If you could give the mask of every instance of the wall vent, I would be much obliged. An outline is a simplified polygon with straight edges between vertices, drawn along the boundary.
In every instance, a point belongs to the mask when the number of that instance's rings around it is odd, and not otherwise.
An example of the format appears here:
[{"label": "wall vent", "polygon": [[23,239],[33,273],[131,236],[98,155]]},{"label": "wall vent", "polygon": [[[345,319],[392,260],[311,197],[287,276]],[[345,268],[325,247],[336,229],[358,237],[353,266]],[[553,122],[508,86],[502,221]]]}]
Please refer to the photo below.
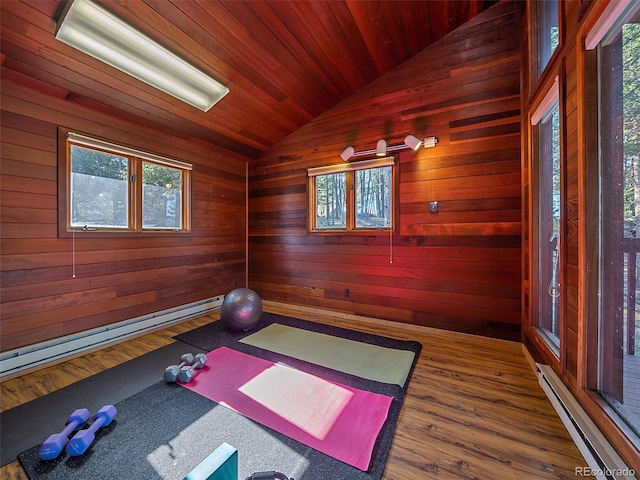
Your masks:
[{"label": "wall vent", "polygon": [[580,466],[576,466],[575,476],[593,477],[609,480],[636,480],[635,471],[628,467],[568,389],[550,366],[536,363],[536,368],[540,385],[549,399],[588,465],[589,469],[584,469]]},{"label": "wall vent", "polygon": [[154,330],[165,327],[220,308],[225,296],[218,296],[128,320],[89,330],[75,334],[5,352],[0,355],[0,378],[49,363],[58,362],[69,356],[100,347]]}]

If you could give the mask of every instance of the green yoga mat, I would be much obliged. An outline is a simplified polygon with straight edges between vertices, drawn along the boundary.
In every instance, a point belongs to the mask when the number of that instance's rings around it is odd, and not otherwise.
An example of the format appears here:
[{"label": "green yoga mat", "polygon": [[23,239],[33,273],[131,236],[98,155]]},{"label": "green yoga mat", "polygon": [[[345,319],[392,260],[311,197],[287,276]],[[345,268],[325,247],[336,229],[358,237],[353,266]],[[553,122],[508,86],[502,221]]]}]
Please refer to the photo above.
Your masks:
[{"label": "green yoga mat", "polygon": [[240,340],[240,342],[274,352],[370,380],[397,385],[404,387],[414,359],[415,353],[411,351],[384,347],[287,326],[278,323],[274,323]]}]

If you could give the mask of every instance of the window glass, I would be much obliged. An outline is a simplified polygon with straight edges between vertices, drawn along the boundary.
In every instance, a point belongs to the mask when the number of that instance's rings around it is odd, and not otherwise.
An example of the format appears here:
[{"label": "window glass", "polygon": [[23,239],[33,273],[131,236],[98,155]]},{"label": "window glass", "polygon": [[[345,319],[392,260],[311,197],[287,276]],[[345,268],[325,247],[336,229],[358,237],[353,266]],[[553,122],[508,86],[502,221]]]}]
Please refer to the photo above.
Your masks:
[{"label": "window glass", "polygon": [[128,228],[129,193],[128,189],[129,165],[128,159],[121,156],[79,146],[71,145],[71,196],[70,222],[72,227],[81,227],[86,226],[95,227]]},{"label": "window glass", "polygon": [[323,229],[346,229],[346,172],[315,176],[316,196],[316,217],[315,228],[320,230]]},{"label": "window glass", "polygon": [[559,105],[557,100],[538,124],[538,137],[539,141],[538,150],[539,215],[538,226],[538,288],[539,292],[538,321],[538,327],[542,330],[545,339],[551,348],[558,354],[560,345],[560,305],[561,299],[560,280],[561,250],[562,234],[560,229],[561,199],[560,119],[559,114]]},{"label": "window glass", "polygon": [[143,212],[143,228],[170,229],[180,229],[182,224],[182,173],[179,169],[162,166],[147,162],[143,162],[142,182],[143,186],[143,198],[142,202]]},{"label": "window glass", "polygon": [[537,6],[537,29],[538,63],[538,76],[540,76],[544,70],[559,43],[559,29],[558,0],[545,0],[536,2]]},{"label": "window glass", "polygon": [[392,225],[391,192],[392,171],[390,166],[363,170],[356,170],[355,175],[356,215],[355,220],[355,228],[388,228]]},{"label": "window glass", "polygon": [[640,16],[635,14],[623,22],[618,22],[598,46],[598,56],[600,116],[600,168],[601,189],[599,250],[600,262],[600,278],[598,336],[598,390],[624,421],[640,436],[640,392],[638,380],[640,376],[640,144],[640,23]]},{"label": "window glass", "polygon": [[346,228],[347,224],[347,174],[343,172],[341,173],[334,173],[327,175],[320,175],[316,177],[316,228],[319,230],[330,228]]}]

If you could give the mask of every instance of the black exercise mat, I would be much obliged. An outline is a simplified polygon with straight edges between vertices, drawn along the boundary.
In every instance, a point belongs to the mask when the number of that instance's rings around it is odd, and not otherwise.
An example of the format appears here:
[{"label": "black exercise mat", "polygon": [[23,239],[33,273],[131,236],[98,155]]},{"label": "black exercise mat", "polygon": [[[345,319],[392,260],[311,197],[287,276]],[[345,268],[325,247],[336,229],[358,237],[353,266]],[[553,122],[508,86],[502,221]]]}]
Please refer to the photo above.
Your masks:
[{"label": "black exercise mat", "polygon": [[[159,382],[134,396],[116,404],[118,412],[114,425],[107,428],[84,456],[74,459],[65,454],[55,461],[41,462],[37,456],[39,446],[35,446],[18,456],[29,477],[35,479],[137,478],[146,479],[181,479],[204,458],[225,441],[239,450],[239,480],[256,471],[276,470],[300,480],[334,479],[357,480],[378,480],[382,475],[405,392],[400,386],[380,383],[356,377],[240,343],[238,339],[251,333],[232,333],[225,330],[220,320],[174,338],[206,351],[225,346],[273,361],[280,361],[312,374],[357,388],[394,397],[387,420],[377,440],[369,470],[365,472],[325,455],[270,429],[245,418],[228,409],[177,385],[169,385]],[[265,313],[260,325],[276,322],[385,346],[413,350],[418,357],[421,347],[420,343],[400,341],[276,315]]]},{"label": "black exercise mat", "polygon": [[165,367],[178,362],[182,354],[189,352],[196,354],[204,351],[178,341],[112,368],[39,398],[8,410],[0,414],[0,460],[2,466],[15,460],[19,453],[46,439],[50,434],[61,431],[68,416],[77,408],[87,408],[93,413],[106,404],[114,404],[141,391],[162,379]]},{"label": "black exercise mat", "polygon": [[225,441],[238,449],[240,480],[257,471],[275,470],[299,480],[316,480],[323,479],[368,480],[381,477],[384,463],[378,464],[373,472],[366,473],[305,446],[281,434],[249,420],[231,410],[177,385],[159,383],[117,404],[118,413],[112,425],[98,434],[92,447],[84,456],[72,458],[65,453],[56,460],[43,462],[38,459],[36,446],[18,456],[30,479],[65,480],[161,479],[168,480],[181,480],[199,463]]},{"label": "black exercise mat", "polygon": [[[379,346],[413,351],[416,355],[415,363],[422,347],[420,343],[413,341],[400,340],[373,334],[366,333],[348,329],[276,314],[264,312],[258,324],[248,332],[232,332],[225,329],[221,319],[190,331],[174,336],[176,340],[210,351],[221,346],[228,346],[233,345],[234,349],[241,350],[242,346],[251,347],[237,342],[244,337],[253,334],[258,330],[273,323],[278,323],[319,333],[336,336],[347,339]],[[252,353],[258,350],[266,354],[266,350],[254,347],[246,349],[246,353]],[[263,358],[268,358],[262,355],[257,355]]]}]

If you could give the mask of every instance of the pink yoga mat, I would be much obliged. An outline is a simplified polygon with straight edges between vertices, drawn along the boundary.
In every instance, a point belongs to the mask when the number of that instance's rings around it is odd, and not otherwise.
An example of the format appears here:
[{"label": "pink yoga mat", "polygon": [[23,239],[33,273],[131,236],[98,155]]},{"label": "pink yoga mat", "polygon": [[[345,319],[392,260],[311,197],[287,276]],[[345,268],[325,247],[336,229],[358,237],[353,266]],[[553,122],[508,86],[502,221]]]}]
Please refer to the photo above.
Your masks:
[{"label": "pink yoga mat", "polygon": [[208,362],[191,383],[182,385],[259,423],[269,427],[325,454],[365,471],[368,469],[375,441],[387,417],[392,397],[364,391],[329,381],[282,364],[277,364],[225,347],[221,347],[207,354]]}]

